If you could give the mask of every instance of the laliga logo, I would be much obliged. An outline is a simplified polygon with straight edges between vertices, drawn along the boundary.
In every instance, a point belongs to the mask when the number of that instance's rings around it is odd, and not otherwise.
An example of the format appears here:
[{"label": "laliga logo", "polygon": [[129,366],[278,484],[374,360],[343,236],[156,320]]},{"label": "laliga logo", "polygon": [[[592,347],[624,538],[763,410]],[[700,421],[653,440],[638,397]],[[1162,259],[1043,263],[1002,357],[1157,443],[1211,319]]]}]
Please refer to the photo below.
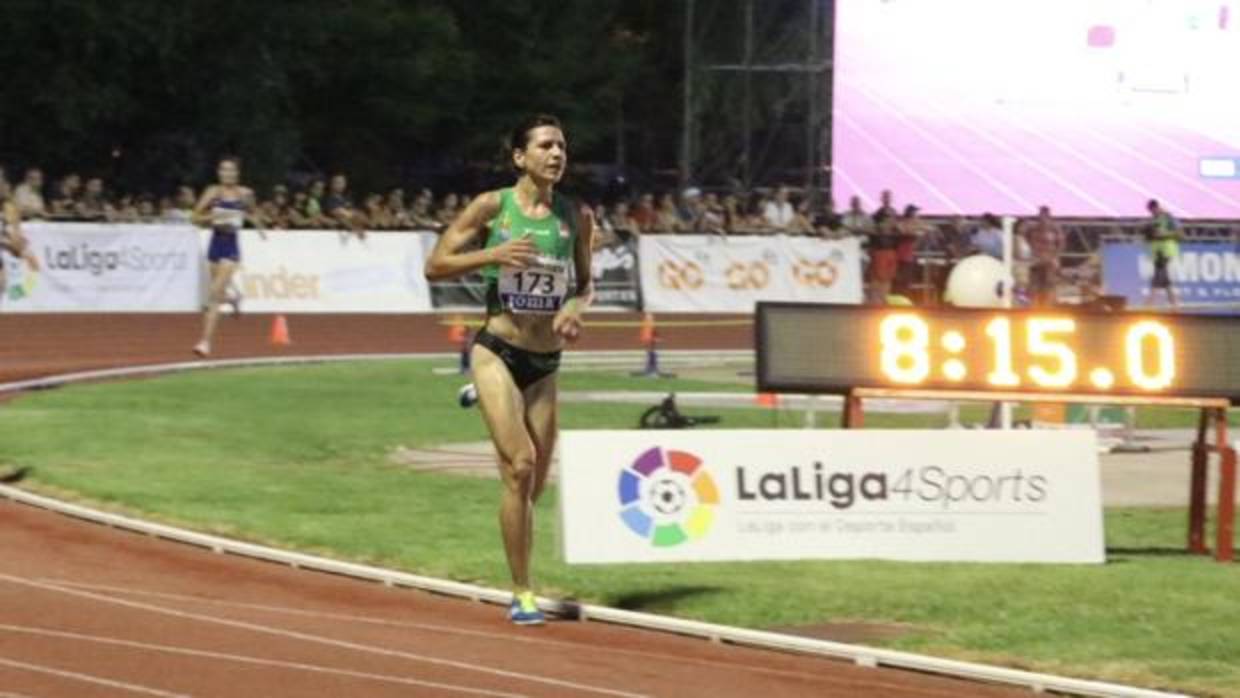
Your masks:
[{"label": "laliga logo", "polygon": [[729,288],[733,290],[763,290],[769,285],[770,277],[770,271],[768,265],[761,261],[746,262],[733,262],[724,273]]},{"label": "laliga logo", "polygon": [[804,286],[822,288],[830,288],[838,278],[838,270],[831,260],[825,259],[814,261],[798,258],[793,267],[793,276],[796,282]]},{"label": "laliga logo", "polygon": [[682,263],[673,261],[665,261],[660,263],[658,270],[661,285],[667,288],[678,290],[696,290],[703,285],[704,279],[701,267],[696,263],[691,261]]},{"label": "laliga logo", "polygon": [[702,466],[702,461],[691,453],[654,447],[639,455],[632,464],[621,472],[618,483],[620,518],[633,533],[657,547],[671,547],[702,538],[710,529],[719,500],[719,493],[714,480]]}]

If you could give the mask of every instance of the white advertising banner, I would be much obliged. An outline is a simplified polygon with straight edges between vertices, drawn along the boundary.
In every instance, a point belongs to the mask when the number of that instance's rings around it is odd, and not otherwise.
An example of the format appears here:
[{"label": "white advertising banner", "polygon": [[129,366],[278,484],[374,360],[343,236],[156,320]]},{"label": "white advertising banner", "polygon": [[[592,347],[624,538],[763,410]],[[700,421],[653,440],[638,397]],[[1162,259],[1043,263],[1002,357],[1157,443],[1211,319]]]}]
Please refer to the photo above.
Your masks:
[{"label": "white advertising banner", "polygon": [[867,558],[918,561],[1101,563],[1105,558],[1096,435],[1091,431],[991,431],[706,430],[700,431],[564,431],[560,447],[560,499],[564,555],[568,563],[599,563]]},{"label": "white advertising banner", "polygon": [[781,235],[765,236],[658,235],[641,237],[639,258],[645,310],[656,312],[721,312],[752,313],[756,301],[788,301],[860,303],[864,297],[859,239],[829,240]]},{"label": "white advertising banner", "polygon": [[246,311],[289,313],[400,313],[429,312],[431,308],[429,287],[424,275],[423,233],[370,233],[363,241],[352,235],[318,231],[269,231],[265,241],[256,232],[247,230],[241,233],[242,261],[236,282],[243,296]]},{"label": "white advertising banner", "polygon": [[39,263],[39,270],[30,269],[23,261],[4,254],[5,286],[0,308],[1,312],[179,312],[196,310],[200,304],[200,254],[198,237],[192,227],[171,225],[25,223],[23,230]]}]

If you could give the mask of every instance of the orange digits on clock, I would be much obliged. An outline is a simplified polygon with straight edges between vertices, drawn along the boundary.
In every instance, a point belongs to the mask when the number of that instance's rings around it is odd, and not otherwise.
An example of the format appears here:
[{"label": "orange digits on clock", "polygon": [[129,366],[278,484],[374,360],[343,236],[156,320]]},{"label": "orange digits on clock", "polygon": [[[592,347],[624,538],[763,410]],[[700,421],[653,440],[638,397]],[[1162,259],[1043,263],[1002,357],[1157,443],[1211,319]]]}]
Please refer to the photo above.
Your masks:
[{"label": "orange digits on clock", "polygon": [[1020,378],[1013,368],[1012,334],[1011,319],[1004,317],[996,317],[985,326],[985,334],[993,340],[995,347],[995,357],[994,370],[987,375],[987,380],[990,384],[1003,387],[1014,387],[1020,385]]},{"label": "orange digits on clock", "polygon": [[[1126,349],[1126,366],[1129,379],[1140,388],[1147,390],[1162,390],[1172,385],[1175,377],[1174,337],[1166,325],[1152,320],[1144,320],[1134,324],[1128,331],[1125,339]],[[1154,372],[1149,372],[1146,365],[1144,348],[1148,339],[1155,342],[1157,361]]]},{"label": "orange digits on clock", "polygon": [[929,328],[925,321],[916,315],[908,313],[897,313],[885,317],[880,325],[880,340],[881,344],[880,367],[885,376],[897,383],[916,384],[925,380],[930,372],[930,358],[928,353],[929,339]]},{"label": "orange digits on clock", "polygon": [[1028,374],[1035,384],[1042,387],[1062,388],[1070,386],[1076,379],[1078,370],[1076,355],[1067,344],[1061,341],[1049,339],[1047,335],[1074,333],[1076,329],[1076,321],[1070,318],[1043,318],[1035,317],[1027,320],[1027,347],[1031,356],[1052,359],[1056,366],[1056,370],[1052,371],[1038,365],[1031,365],[1028,370]]}]

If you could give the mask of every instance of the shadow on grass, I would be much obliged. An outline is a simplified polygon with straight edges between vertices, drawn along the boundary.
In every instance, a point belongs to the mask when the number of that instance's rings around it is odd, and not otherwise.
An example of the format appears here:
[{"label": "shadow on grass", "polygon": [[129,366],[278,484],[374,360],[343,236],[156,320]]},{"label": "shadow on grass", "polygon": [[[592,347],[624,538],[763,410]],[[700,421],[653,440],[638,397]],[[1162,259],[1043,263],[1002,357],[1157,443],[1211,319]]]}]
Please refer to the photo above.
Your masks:
[{"label": "shadow on grass", "polygon": [[688,598],[718,593],[724,590],[720,587],[708,586],[676,586],[663,589],[621,595],[612,600],[611,605],[616,608],[635,611],[656,610],[670,606]]},{"label": "shadow on grass", "polygon": [[[1192,553],[1182,547],[1158,546],[1148,547],[1107,547],[1106,552],[1108,557],[1117,556],[1131,558],[1190,558],[1213,559],[1213,550],[1206,553]],[[1235,559],[1240,560],[1240,549],[1236,549]],[[1110,562],[1121,562],[1123,559],[1115,559]]]}]

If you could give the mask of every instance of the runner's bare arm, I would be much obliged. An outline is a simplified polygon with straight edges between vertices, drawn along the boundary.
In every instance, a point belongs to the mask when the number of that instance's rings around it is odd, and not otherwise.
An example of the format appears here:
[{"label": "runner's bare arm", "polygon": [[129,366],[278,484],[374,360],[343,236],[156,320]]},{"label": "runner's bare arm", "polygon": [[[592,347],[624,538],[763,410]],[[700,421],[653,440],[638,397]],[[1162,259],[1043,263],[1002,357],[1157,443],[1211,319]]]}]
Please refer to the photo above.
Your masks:
[{"label": "runner's bare arm", "polygon": [[577,283],[574,295],[568,299],[553,321],[553,331],[571,341],[576,340],[583,325],[582,315],[592,302],[594,290],[592,276],[593,239],[596,233],[595,223],[592,211],[584,207],[578,215],[578,228],[580,235],[574,247],[574,266]]},{"label": "runner's bare arm", "polygon": [[492,264],[524,268],[534,261],[537,253],[533,242],[524,237],[513,239],[492,248],[463,251],[472,241],[485,234],[487,224],[498,215],[500,208],[500,198],[498,192],[493,191],[479,195],[457,217],[442,234],[426,263],[424,271],[427,279],[436,280],[455,278]]},{"label": "runner's bare arm", "polygon": [[207,228],[211,227],[210,206],[216,195],[216,185],[211,185],[204,190],[195,206],[191,215],[191,221],[195,226]]}]

